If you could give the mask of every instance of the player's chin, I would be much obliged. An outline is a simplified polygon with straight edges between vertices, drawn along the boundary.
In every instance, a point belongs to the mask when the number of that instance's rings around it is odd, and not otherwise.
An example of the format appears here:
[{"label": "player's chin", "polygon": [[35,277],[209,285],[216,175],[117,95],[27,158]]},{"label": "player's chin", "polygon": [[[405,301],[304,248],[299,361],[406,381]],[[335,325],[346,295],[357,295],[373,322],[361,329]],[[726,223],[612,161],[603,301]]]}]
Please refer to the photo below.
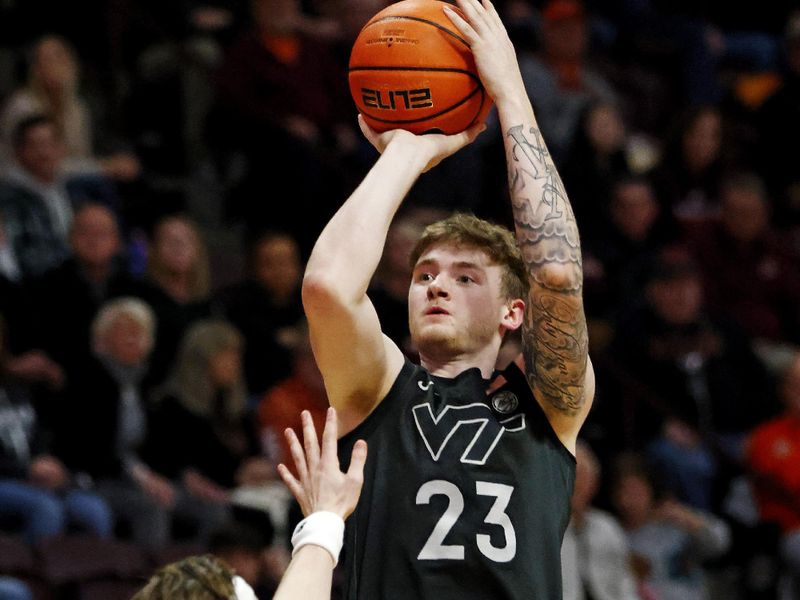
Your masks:
[{"label": "player's chin", "polygon": [[413,337],[415,344],[419,349],[422,354],[429,354],[454,351],[458,349],[458,341],[452,328],[442,324],[427,324],[418,329]]}]

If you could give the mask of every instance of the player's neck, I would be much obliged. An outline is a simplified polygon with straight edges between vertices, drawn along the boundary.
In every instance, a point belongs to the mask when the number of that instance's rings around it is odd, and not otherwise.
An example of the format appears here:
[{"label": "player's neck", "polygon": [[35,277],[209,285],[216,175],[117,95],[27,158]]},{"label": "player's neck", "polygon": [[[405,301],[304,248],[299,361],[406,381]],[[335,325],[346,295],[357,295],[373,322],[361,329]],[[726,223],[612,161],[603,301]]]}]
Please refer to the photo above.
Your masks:
[{"label": "player's neck", "polygon": [[489,347],[475,353],[467,353],[455,355],[440,355],[435,352],[427,353],[420,349],[420,364],[433,375],[441,377],[453,378],[470,368],[479,368],[484,379],[490,379],[493,373],[497,359],[497,348]]}]

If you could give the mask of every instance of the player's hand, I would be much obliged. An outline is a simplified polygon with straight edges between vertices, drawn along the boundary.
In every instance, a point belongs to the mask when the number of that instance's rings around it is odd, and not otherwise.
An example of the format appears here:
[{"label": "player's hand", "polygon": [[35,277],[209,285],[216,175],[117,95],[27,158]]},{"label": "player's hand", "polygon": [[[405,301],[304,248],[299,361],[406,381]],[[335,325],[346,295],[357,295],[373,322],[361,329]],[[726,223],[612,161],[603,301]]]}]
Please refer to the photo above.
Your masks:
[{"label": "player's hand", "polygon": [[504,25],[490,0],[455,0],[463,13],[464,19],[453,9],[446,5],[442,9],[454,25],[468,42],[473,53],[481,80],[487,92],[497,104],[526,95],[518,64],[515,50]]},{"label": "player's hand", "polygon": [[296,479],[284,464],[278,465],[278,470],[283,480],[298,502],[305,517],[316,511],[327,511],[336,513],[344,519],[352,513],[357,503],[363,483],[363,471],[367,453],[367,444],[362,440],[357,441],[353,449],[348,471],[344,473],[340,471],[337,454],[338,422],[335,410],[331,406],[327,413],[321,449],[310,413],[306,411],[302,411],[303,446],[292,429],[286,429],[285,433],[290,446],[291,453],[298,475]]},{"label": "player's hand", "polygon": [[485,123],[478,123],[460,133],[452,135],[434,134],[417,135],[402,129],[395,129],[380,133],[374,131],[359,114],[358,119],[359,127],[370,143],[382,154],[390,143],[407,143],[412,144],[417,148],[417,152],[426,158],[426,165],[422,171],[425,172],[436,166],[443,160],[474,141],[480,133],[486,129]]}]

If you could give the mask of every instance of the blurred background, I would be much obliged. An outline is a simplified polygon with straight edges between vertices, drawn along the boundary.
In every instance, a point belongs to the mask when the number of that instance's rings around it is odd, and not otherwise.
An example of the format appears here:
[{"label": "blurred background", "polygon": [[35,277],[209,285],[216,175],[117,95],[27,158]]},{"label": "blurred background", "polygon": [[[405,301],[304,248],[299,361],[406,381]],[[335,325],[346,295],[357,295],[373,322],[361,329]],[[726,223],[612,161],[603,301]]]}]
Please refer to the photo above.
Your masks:
[{"label": "blurred background", "polygon": [[[0,16],[0,599],[128,598],[157,564],[209,549],[226,560],[268,599],[288,560],[288,534],[300,515],[273,469],[287,457],[281,432],[309,408],[320,425],[328,402],[309,345],[298,291],[305,260],[322,227],[373,164],[377,154],[359,133],[347,83],[348,52],[358,32],[385,0],[82,0],[1,0]],[[800,158],[800,7],[795,0],[772,0],[756,6],[712,0],[498,0],[543,134],[563,179],[581,230],[591,351],[599,382],[595,406],[582,433],[573,515],[563,552],[565,599],[800,599]],[[397,216],[370,292],[386,332],[414,359],[407,326],[408,251],[424,225],[458,209],[511,226],[501,132],[493,114],[481,139],[421,178]]]}]

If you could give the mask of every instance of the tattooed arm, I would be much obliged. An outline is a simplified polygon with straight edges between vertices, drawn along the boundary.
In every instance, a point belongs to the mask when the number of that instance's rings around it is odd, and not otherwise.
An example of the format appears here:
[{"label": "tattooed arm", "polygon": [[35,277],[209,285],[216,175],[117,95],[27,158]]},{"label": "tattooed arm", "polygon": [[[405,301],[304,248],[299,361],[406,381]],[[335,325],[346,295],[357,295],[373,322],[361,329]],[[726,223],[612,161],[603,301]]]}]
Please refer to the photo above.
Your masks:
[{"label": "tattooed arm", "polygon": [[573,213],[562,183],[539,129],[519,71],[514,48],[497,13],[489,0],[457,0],[466,17],[466,22],[448,8],[444,10],[469,42],[476,59],[482,82],[496,104],[503,132],[509,175],[509,184],[517,238],[528,271],[530,287],[523,330],[523,343],[527,377],[534,394],[562,442],[573,451],[578,432],[588,412],[594,392],[594,376],[588,356],[588,339],[582,299],[582,269],[579,234]]}]

